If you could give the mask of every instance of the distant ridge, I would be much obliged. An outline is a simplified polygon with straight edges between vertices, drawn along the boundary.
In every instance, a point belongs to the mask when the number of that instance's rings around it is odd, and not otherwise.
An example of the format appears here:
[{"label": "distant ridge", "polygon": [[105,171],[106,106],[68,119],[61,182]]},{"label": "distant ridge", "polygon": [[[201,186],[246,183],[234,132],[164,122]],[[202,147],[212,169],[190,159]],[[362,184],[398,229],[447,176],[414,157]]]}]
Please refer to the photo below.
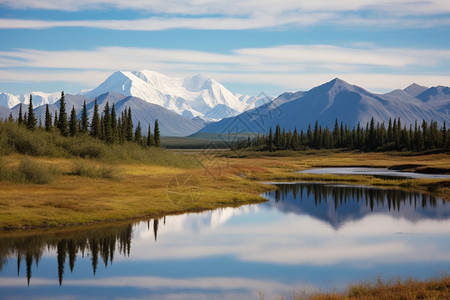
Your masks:
[{"label": "distant ridge", "polygon": [[[99,108],[99,112],[102,112],[107,102],[112,106],[113,102],[118,116],[125,109],[131,108],[133,123],[135,127],[140,123],[143,134],[147,134],[148,125],[150,124],[153,131],[155,119],[159,121],[161,135],[166,136],[188,136],[200,130],[204,125],[204,121],[189,119],[175,113],[155,104],[149,103],[139,98],[135,97],[127,96],[115,93],[106,93],[97,97]],[[69,114],[73,106],[76,110],[80,119],[83,102],[86,100],[89,120],[93,116],[94,100],[81,95],[75,95],[65,94],[66,109]],[[10,109],[0,106],[0,118],[6,119],[11,111],[14,118],[17,118],[20,104]],[[46,107],[43,105],[34,109],[37,120],[44,121]],[[59,110],[59,101],[49,105],[49,110],[53,117],[55,112]],[[23,104],[22,111],[26,112],[29,105]]]},{"label": "distant ridge", "polygon": [[307,129],[308,125],[313,125],[316,121],[323,126],[333,127],[336,119],[350,126],[355,126],[360,122],[363,126],[373,118],[377,122],[383,122],[387,123],[389,119],[400,118],[403,124],[408,126],[418,120],[437,121],[440,126],[445,122],[450,125],[450,89],[446,87],[438,87],[426,88],[414,84],[403,90],[396,90],[386,94],[375,94],[355,85],[350,84],[338,78],[336,78],[306,92],[288,93],[282,94],[271,103],[243,113],[235,117],[228,118],[207,125],[198,132],[216,133],[237,132],[254,132],[265,133],[278,124],[287,130],[300,129]]}]

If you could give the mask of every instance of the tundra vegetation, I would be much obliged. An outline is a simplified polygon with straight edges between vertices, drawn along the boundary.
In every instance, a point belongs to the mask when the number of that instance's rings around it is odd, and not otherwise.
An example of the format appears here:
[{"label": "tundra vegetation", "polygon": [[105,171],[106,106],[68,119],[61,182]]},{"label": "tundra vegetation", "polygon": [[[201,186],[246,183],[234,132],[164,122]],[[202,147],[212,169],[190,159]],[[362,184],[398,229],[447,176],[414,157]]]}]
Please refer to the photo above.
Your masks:
[{"label": "tundra vegetation", "polygon": [[[11,118],[0,122],[0,229],[5,230],[28,228],[77,225],[157,216],[265,201],[260,194],[274,186],[260,184],[263,181],[334,181],[411,189],[436,195],[448,200],[450,196],[450,180],[424,179],[382,179],[371,176],[353,176],[302,174],[295,171],[328,166],[342,167],[347,166],[392,167],[409,171],[450,173],[450,161],[445,151],[428,151],[422,147],[419,151],[362,151],[348,148],[326,149],[305,148],[301,151],[290,150],[284,146],[295,142],[296,136],[277,128],[273,137],[257,137],[254,141],[263,140],[277,151],[266,151],[238,146],[230,150],[171,151],[161,147],[159,124],[155,121],[153,134],[149,125],[147,136],[142,133],[142,127],[132,125],[131,108],[117,116],[114,106],[107,103],[101,115],[95,102],[93,116],[88,120],[85,103],[78,120],[76,112],[73,108],[68,119],[65,109],[64,93],[61,93],[60,110],[51,116],[47,108],[44,122],[37,122],[34,115],[31,95],[27,114],[20,109],[17,119]],[[401,143],[407,135],[400,126],[400,120],[395,120],[385,133],[381,125],[369,124],[362,135],[364,145],[373,140],[387,139],[387,145],[395,145],[397,140]],[[326,135],[319,125],[304,138],[319,141],[355,141],[359,131],[354,132],[336,122],[335,130]],[[411,135],[433,140],[441,148],[446,145],[448,131],[445,126],[439,129],[433,121],[429,127],[424,124]]]}]

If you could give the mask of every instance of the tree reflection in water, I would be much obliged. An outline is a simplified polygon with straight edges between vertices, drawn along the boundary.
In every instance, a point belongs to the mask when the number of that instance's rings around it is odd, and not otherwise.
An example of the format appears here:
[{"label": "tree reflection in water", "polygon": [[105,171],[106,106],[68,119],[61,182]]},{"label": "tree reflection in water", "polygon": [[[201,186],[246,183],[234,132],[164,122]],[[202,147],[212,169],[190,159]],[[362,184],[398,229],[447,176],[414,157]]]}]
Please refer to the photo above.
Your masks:
[{"label": "tree reflection in water", "polygon": [[[131,224],[104,227],[99,227],[87,229],[73,230],[66,230],[53,233],[38,233],[31,235],[25,235],[21,237],[14,236],[0,237],[0,272],[10,257],[17,257],[17,275],[20,276],[20,270],[23,259],[25,259],[26,267],[27,282],[29,286],[32,275],[32,266],[34,261],[37,268],[45,249],[49,250],[56,250],[57,258],[59,285],[62,285],[66,261],[68,259],[70,271],[73,272],[77,256],[85,257],[90,255],[93,274],[95,275],[100,257],[106,267],[114,261],[114,254],[116,250],[125,256],[130,256],[133,225]],[[157,239],[158,219],[153,219],[155,240]],[[151,219],[148,223],[150,227]]]},{"label": "tree reflection in water", "polygon": [[389,214],[398,217],[403,217],[413,222],[423,218],[446,219],[450,217],[450,205],[445,206],[445,201],[430,195],[398,189],[385,189],[362,186],[341,185],[333,184],[311,183],[296,183],[294,184],[277,184],[278,189],[274,191],[265,193],[264,196],[271,200],[267,205],[271,206],[283,212],[287,212],[299,214],[305,214],[329,223],[336,229],[343,225],[345,222],[358,220],[369,214],[376,213]]},{"label": "tree reflection in water", "polygon": [[[278,190],[264,194],[270,201],[261,205],[268,206],[284,213],[306,215],[328,223],[337,230],[346,222],[361,219],[370,214],[378,213],[387,214],[407,219],[414,222],[422,219],[450,219],[450,205],[445,205],[444,201],[432,196],[408,191],[391,189],[380,189],[368,187],[309,183],[298,183],[296,184],[278,184]],[[59,285],[62,285],[66,265],[73,273],[77,258],[90,257],[93,276],[97,271],[98,265],[102,260],[106,269],[112,263],[117,253],[126,257],[130,257],[133,229],[136,224],[109,225],[85,229],[69,229],[39,233],[32,233],[8,235],[0,238],[0,272],[9,261],[17,257],[17,275],[20,276],[21,265],[25,262],[27,282],[30,286],[33,262],[37,267],[45,252],[56,251],[56,255]],[[158,231],[165,223],[165,219],[155,219],[147,220],[147,228],[150,233],[153,228],[152,238],[157,242],[158,237]]]}]

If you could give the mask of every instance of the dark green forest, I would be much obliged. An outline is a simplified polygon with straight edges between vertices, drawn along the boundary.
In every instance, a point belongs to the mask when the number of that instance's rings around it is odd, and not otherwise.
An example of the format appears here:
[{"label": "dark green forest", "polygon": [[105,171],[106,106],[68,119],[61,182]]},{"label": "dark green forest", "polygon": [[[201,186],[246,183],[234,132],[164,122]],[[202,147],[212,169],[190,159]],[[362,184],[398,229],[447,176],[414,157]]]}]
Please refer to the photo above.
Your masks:
[{"label": "dark green forest", "polygon": [[73,106],[69,114],[67,113],[64,91],[61,95],[59,111],[55,111],[53,115],[50,113],[48,103],[46,106],[44,125],[40,120],[38,124],[34,111],[31,94],[27,112],[22,112],[22,103],[20,106],[17,119],[14,119],[11,112],[6,122],[15,123],[20,126],[26,127],[30,131],[42,130],[53,133],[58,133],[64,137],[89,136],[109,144],[122,144],[126,142],[134,142],[142,146],[160,147],[160,133],[158,119],[154,122],[153,133],[149,124],[147,131],[147,135],[144,134],[139,121],[135,129],[132,119],[132,113],[131,108],[126,109],[119,115],[117,114],[114,103],[110,106],[109,102],[107,102],[102,113],[99,112],[99,108],[96,98],[94,102],[94,110],[90,121],[88,117],[86,102],[84,101],[81,113],[81,118],[77,120],[77,112]]},{"label": "dark green forest", "polygon": [[264,135],[259,135],[255,138],[249,138],[240,141],[233,146],[233,149],[251,149],[263,151],[294,150],[321,149],[342,149],[366,151],[411,151],[415,152],[428,151],[450,152],[450,132],[445,122],[441,128],[435,121],[428,122],[424,120],[419,124],[416,120],[415,125],[403,125],[400,118],[388,121],[388,124],[377,122],[372,118],[364,127],[359,124],[355,127],[351,127],[336,120],[333,130],[327,126],[323,127],[316,121],[314,126],[309,125],[306,131],[294,129],[293,131],[282,129],[278,124],[273,132],[271,127],[269,133]]}]

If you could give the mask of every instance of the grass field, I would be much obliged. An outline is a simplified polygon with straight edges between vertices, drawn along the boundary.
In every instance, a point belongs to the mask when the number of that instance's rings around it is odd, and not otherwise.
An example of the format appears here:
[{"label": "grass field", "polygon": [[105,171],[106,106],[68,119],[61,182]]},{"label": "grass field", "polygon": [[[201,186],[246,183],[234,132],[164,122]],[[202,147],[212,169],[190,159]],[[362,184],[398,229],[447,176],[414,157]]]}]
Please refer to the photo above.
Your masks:
[{"label": "grass field", "polygon": [[[450,201],[450,180],[386,180],[364,176],[312,175],[295,173],[294,171],[327,166],[405,166],[411,169],[431,169],[449,172],[450,168],[450,159],[448,155],[440,154],[414,156],[391,153],[316,152],[291,153],[280,153],[276,156],[265,156],[258,153],[247,153],[238,157],[232,152],[221,151],[201,152],[187,151],[183,154],[174,156],[161,150],[152,153],[161,157],[153,164],[139,158],[132,160],[126,159],[121,162],[107,163],[106,160],[57,157],[29,157],[17,154],[3,156],[0,165],[0,174],[18,173],[18,180],[0,180],[0,227],[3,231],[8,230],[78,225],[144,218],[194,211],[206,210],[224,206],[233,206],[264,201],[259,195],[274,186],[260,184],[263,181],[335,181],[414,190],[434,194]],[[38,170],[48,170],[39,175],[45,177],[49,171],[52,175],[47,182],[25,181],[23,173]],[[178,166],[164,161],[171,158],[179,160]],[[28,168],[22,169],[25,160]]]},{"label": "grass field", "polygon": [[294,294],[291,299],[296,300],[384,300],[403,300],[430,299],[442,300],[450,298],[450,276],[444,274],[444,276],[425,281],[421,281],[410,279],[403,281],[399,279],[383,280],[379,278],[374,282],[363,282],[350,284],[344,292],[328,292],[311,294],[299,292]]}]

